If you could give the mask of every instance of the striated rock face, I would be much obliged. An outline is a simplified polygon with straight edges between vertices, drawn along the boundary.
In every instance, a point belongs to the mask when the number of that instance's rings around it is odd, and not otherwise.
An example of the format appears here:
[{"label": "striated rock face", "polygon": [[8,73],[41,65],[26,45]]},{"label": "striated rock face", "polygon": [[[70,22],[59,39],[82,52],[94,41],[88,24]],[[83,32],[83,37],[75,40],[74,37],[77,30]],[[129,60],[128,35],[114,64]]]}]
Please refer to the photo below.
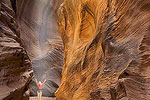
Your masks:
[{"label": "striated rock face", "polygon": [[[0,0],[0,32],[1,30],[0,37],[0,88],[4,89],[0,92],[0,99],[5,98],[4,100],[23,100],[28,99],[29,95],[36,96],[36,91],[37,89],[33,78],[32,78],[32,74],[31,65],[34,72],[34,76],[37,80],[42,81],[45,79],[47,79],[46,85],[44,87],[43,96],[54,96],[54,93],[60,84],[62,67],[63,65],[63,46],[62,41],[58,32],[56,17],[56,11],[62,2],[64,0]],[[30,81],[30,91],[28,89]],[[33,80],[32,82],[31,77]]]},{"label": "striated rock face", "polygon": [[[56,90],[59,86],[61,81],[61,77],[63,77],[61,75],[63,63],[63,46],[62,41],[61,41],[50,39],[52,41],[49,41],[49,49],[47,54],[39,58],[33,60],[32,62],[34,74],[36,79],[38,79],[40,81],[44,81],[45,79],[47,80],[43,88],[43,96],[47,97],[49,96],[53,97]],[[31,92],[31,96],[36,96],[37,94],[37,90],[38,90],[34,79],[33,82],[31,84],[31,89],[30,87]]]},{"label": "striated rock face", "polygon": [[63,68],[61,85],[56,93],[57,100],[149,100],[150,96],[150,37],[150,0],[65,0],[58,11],[58,23],[64,45],[64,64]]},{"label": "striated rock face", "polygon": [[[54,96],[54,94],[56,90],[60,84],[62,67],[63,65],[63,45],[58,31],[57,22],[56,11],[62,2],[64,0],[16,0],[16,7],[17,21],[19,24],[20,32],[23,34],[20,34],[21,40],[23,44],[23,45],[27,51],[32,62],[33,69],[34,73],[34,77],[35,78],[40,81],[45,81],[43,80],[47,79],[46,85],[44,86],[43,91],[43,96]],[[30,87],[31,89],[31,96],[36,96],[37,94],[37,87],[35,83],[34,79],[33,80]]]},{"label": "striated rock face", "polygon": [[61,40],[60,37],[58,30],[57,24],[56,11],[60,5],[63,0],[16,0],[17,18],[18,23],[20,28],[21,33],[25,33],[20,35],[24,46],[26,48],[29,55],[31,59],[34,59],[38,57],[42,56],[47,53],[47,49],[48,47],[47,42],[51,39],[58,39],[59,41]]},{"label": "striated rock face", "polygon": [[28,87],[30,80],[31,82],[32,75],[31,62],[25,50],[22,45],[22,43],[20,39],[20,33],[18,27],[18,25],[15,18],[16,18],[15,13],[11,6],[11,2],[8,0],[0,0],[0,100],[28,100],[29,98],[29,92]]}]

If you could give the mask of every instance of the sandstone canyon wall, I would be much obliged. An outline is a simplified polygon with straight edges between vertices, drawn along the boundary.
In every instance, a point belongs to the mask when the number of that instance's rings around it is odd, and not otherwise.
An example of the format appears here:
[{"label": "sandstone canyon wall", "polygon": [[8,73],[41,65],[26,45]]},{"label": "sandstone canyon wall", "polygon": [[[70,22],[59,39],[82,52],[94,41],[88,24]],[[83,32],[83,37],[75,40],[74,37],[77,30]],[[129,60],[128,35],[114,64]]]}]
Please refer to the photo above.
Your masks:
[{"label": "sandstone canyon wall", "polygon": [[[55,95],[57,100],[149,100],[150,96],[150,20],[150,0],[63,0],[0,0],[0,100],[29,100],[29,82],[30,84],[31,97],[36,95],[36,86],[34,80],[35,78],[42,81],[47,78],[47,82],[44,87],[43,96],[54,96],[55,91],[59,87]],[[59,32],[62,34],[60,38]],[[64,54],[64,62],[63,59],[63,52]],[[61,73],[63,65],[63,72]],[[55,15],[57,10],[57,16]],[[57,25],[57,20],[58,22],[58,28]]]},{"label": "sandstone canyon wall", "polygon": [[29,82],[30,82],[33,75],[32,74],[31,61],[28,56],[26,51],[22,45],[22,43],[20,39],[20,33],[16,19],[15,13],[11,6],[11,2],[8,0],[0,0],[0,100],[28,100],[29,98]]},{"label": "sandstone canyon wall", "polygon": [[31,59],[34,59],[44,54],[46,54],[47,50],[47,44],[45,44],[49,41],[47,40],[59,38],[60,40],[60,36],[58,31],[57,24],[56,11],[60,5],[62,1],[63,0],[13,0],[16,1],[16,8],[17,20],[20,28],[20,32],[25,33],[20,35],[24,46],[27,50],[28,54],[29,54]]},{"label": "sandstone canyon wall", "polygon": [[63,68],[61,85],[60,86],[56,93],[57,100],[150,100],[150,36],[150,0],[65,0],[58,11],[58,22],[59,28],[64,45],[64,64]]},{"label": "sandstone canyon wall", "polygon": [[[0,83],[1,81],[0,87],[4,90],[0,92],[0,99],[7,100],[18,100],[29,99],[29,92],[28,88],[30,88],[30,96],[36,96],[36,92],[37,88],[34,81],[34,78],[41,81],[47,79],[46,85],[44,87],[43,96],[53,96],[56,90],[60,84],[62,67],[63,65],[63,45],[58,31],[56,15],[56,11],[62,2],[62,0],[0,0],[1,7],[0,5],[1,19],[0,18],[1,23],[0,44],[1,44],[0,51],[1,52],[0,57],[1,61],[0,72]],[[32,74],[35,76],[32,78]],[[30,81],[30,86],[28,85]]]},{"label": "sandstone canyon wall", "polygon": [[[23,45],[27,51],[30,58],[32,62],[32,65],[34,74],[34,78],[35,78],[39,81],[44,81],[45,79],[47,80],[46,84],[43,88],[43,96],[54,96],[54,94],[56,90],[60,84],[62,67],[63,65],[63,45],[58,31],[57,22],[56,11],[62,2],[62,0],[16,0],[16,14],[18,23],[22,34],[20,34],[21,40],[23,43]],[[32,80],[30,88],[31,92],[31,96],[36,96],[37,92],[37,87],[35,83],[34,79]]]}]

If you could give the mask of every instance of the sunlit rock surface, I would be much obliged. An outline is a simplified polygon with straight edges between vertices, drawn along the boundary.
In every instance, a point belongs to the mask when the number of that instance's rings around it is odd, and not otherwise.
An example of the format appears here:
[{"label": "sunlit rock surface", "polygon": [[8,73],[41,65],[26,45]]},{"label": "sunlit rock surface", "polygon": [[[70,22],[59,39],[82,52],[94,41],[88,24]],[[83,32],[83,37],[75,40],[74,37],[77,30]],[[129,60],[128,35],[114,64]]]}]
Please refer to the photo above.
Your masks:
[{"label": "sunlit rock surface", "polygon": [[32,75],[31,61],[30,61],[26,51],[25,50],[20,39],[20,33],[18,27],[18,25],[15,18],[15,13],[11,6],[11,2],[8,0],[0,0],[0,100],[28,100],[29,98],[29,82],[31,81]]},{"label": "sunlit rock surface", "polygon": [[[29,93],[28,86],[32,76],[31,61],[33,66],[34,76],[37,80],[42,80],[47,79],[47,83],[44,87],[43,96],[54,96],[54,93],[58,87],[60,85],[60,87],[56,92],[57,100],[149,100],[150,96],[150,55],[150,24],[149,20],[150,16],[150,0],[63,0],[38,0],[0,0],[0,100],[27,100],[29,97]],[[30,85],[31,95],[36,96],[36,86],[33,78],[33,80]],[[60,84],[61,76],[63,61],[63,47],[62,42],[64,45],[64,67],[63,69],[61,85]],[[57,19],[58,21],[59,29],[63,42],[60,38],[57,26]],[[56,17],[56,10],[58,10],[58,17]]]},{"label": "sunlit rock surface", "polygon": [[[46,83],[43,88],[43,96],[47,96],[45,97],[51,96],[51,97],[55,96],[54,94],[56,90],[59,86],[61,81],[61,77],[63,77],[61,75],[63,63],[63,46],[62,41],[54,40],[51,39],[51,41],[49,41],[49,46],[47,47],[50,47],[47,54],[43,56],[42,56],[39,58],[35,59],[32,61],[33,69],[35,77],[38,81],[42,81],[42,83],[45,79],[47,80]],[[38,90],[36,85],[35,80],[31,83],[31,89],[30,87],[31,92],[31,96],[36,96],[37,94],[37,90]]]},{"label": "sunlit rock surface", "polygon": [[65,0],[58,11],[58,21],[59,27],[63,41],[64,45],[64,64],[63,68],[61,85],[60,86],[56,93],[57,100],[150,100],[150,0]]},{"label": "sunlit rock surface", "polygon": [[29,54],[31,59],[38,58],[36,57],[42,56],[47,53],[47,43],[49,39],[57,39],[61,40],[60,37],[58,30],[57,23],[56,11],[62,2],[62,0],[16,0],[16,6],[17,20],[19,24],[20,30],[23,34],[20,35],[23,42],[23,44],[27,50],[28,54]]},{"label": "sunlit rock surface", "polygon": [[39,81],[43,81],[47,78],[47,81],[43,88],[43,96],[54,96],[54,94],[56,90],[60,84],[61,78],[61,74],[63,63],[63,45],[58,29],[57,24],[57,20],[56,11],[62,2],[64,0],[16,0],[16,8],[17,20],[19,25],[20,31],[23,34],[20,34],[21,40],[23,43],[23,45],[27,51],[32,62],[33,72],[34,70],[34,78],[31,84],[30,88],[31,92],[31,96],[36,96],[37,94],[37,87],[35,83],[35,78]]}]

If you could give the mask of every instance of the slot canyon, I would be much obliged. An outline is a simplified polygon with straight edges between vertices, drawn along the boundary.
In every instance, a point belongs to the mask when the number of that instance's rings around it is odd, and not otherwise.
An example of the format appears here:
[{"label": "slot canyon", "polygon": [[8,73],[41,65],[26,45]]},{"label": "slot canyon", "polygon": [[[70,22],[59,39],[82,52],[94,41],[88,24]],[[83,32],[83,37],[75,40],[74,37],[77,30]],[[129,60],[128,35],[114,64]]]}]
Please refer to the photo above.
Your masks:
[{"label": "slot canyon", "polygon": [[0,0],[0,100],[37,100],[37,95],[38,87],[36,83],[38,81],[46,81],[42,88],[42,100],[150,100],[150,0]]}]

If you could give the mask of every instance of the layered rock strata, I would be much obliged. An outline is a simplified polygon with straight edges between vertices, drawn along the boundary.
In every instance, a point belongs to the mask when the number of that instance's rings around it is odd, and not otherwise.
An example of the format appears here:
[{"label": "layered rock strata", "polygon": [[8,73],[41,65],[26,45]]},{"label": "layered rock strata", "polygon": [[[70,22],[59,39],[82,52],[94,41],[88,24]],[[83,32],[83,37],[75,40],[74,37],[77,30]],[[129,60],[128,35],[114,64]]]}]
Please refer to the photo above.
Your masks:
[{"label": "layered rock strata", "polygon": [[[23,45],[27,51],[32,62],[32,65],[34,73],[34,77],[35,78],[40,81],[44,81],[46,79],[48,80],[43,88],[43,96],[54,96],[54,94],[56,90],[60,84],[61,76],[61,72],[63,64],[63,46],[61,38],[58,31],[57,22],[56,11],[62,2],[64,0],[16,0],[16,9],[17,21],[19,25],[20,31],[23,34],[20,34],[21,40],[23,44]],[[35,83],[35,79],[34,78],[30,86],[31,90],[31,96],[36,96],[37,87]]]},{"label": "layered rock strata", "polygon": [[150,0],[65,0],[58,11],[58,22],[59,28],[64,45],[64,64],[63,68],[61,85],[60,86],[56,93],[57,100],[149,100],[150,96],[150,37]]},{"label": "layered rock strata", "polygon": [[[33,60],[32,62],[34,74],[35,79],[37,79],[39,81],[44,81],[45,79],[47,80],[43,88],[43,96],[47,97],[49,96],[53,97],[56,90],[59,86],[60,84],[62,75],[61,75],[63,63],[63,46],[62,41],[60,41],[56,39],[55,40],[51,39],[49,40],[52,40],[48,42],[48,45],[49,49],[46,55],[43,56],[39,58]],[[35,80],[33,80],[30,87],[31,92],[31,96],[36,96],[37,94],[37,89],[38,91],[36,84],[35,85]]]},{"label": "layered rock strata", "polygon": [[[60,84],[62,67],[63,65],[63,45],[58,31],[56,19],[56,11],[62,2],[62,0],[24,0],[1,0],[0,3],[0,15],[1,27],[0,42],[1,46],[0,50],[1,50],[0,58],[1,64],[0,68],[1,74],[0,73],[1,78],[1,82],[0,87],[2,87],[3,91],[0,91],[0,99],[5,98],[4,100],[10,99],[15,100],[22,100],[23,98],[28,99],[30,92],[28,91],[29,83],[31,79],[32,74],[31,63],[32,61],[32,65],[34,73],[34,77],[38,80],[42,81],[45,79],[47,79],[46,85],[44,87],[43,96],[54,96],[54,93]],[[30,86],[31,95],[36,97],[36,85],[33,79]],[[23,81],[22,77],[25,78]]]},{"label": "layered rock strata", "polygon": [[32,74],[31,62],[28,56],[26,51],[22,45],[22,43],[20,39],[20,33],[16,19],[15,12],[13,9],[9,0],[0,0],[0,100],[28,100],[29,98],[29,83],[31,80],[32,76],[33,72]]}]

